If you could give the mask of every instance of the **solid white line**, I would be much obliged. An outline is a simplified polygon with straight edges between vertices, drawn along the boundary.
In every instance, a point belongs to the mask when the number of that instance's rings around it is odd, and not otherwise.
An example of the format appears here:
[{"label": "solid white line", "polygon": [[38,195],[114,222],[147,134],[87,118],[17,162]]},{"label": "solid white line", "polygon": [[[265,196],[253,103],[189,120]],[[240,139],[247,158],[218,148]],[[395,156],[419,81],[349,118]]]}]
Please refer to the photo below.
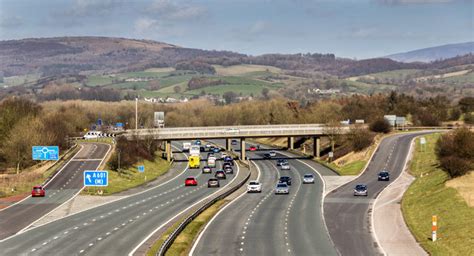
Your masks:
[{"label": "solid white line", "polygon": [[[245,190],[243,193],[226,205],[217,212],[213,217],[206,225],[199,234],[198,237],[193,244],[193,245],[188,255],[188,256],[192,256],[199,242],[204,234],[208,228],[217,217],[228,207],[236,202],[242,197],[246,194],[247,194]],[[254,164],[254,166],[256,166],[258,173],[257,179],[259,182],[261,172],[260,167],[259,169],[258,165]],[[253,164],[253,163],[251,160],[250,162]],[[238,167],[239,167],[238,163],[237,166]]]},{"label": "solid white line", "polygon": [[[42,186],[46,187],[46,185],[50,183],[64,168],[68,166],[70,162],[74,159],[74,157],[80,153],[83,149],[84,148],[83,145],[79,145],[81,146],[81,149],[65,164],[50,180]],[[2,209],[0,209],[0,212],[9,208],[26,200],[32,196],[30,195],[23,199],[9,206]],[[2,241],[4,240],[0,240],[0,242]]]},{"label": "solid white line", "polygon": [[[44,218],[53,212],[57,209],[68,203],[72,200],[78,195],[79,195],[84,188],[84,185],[83,187],[79,189],[79,191],[70,198],[60,205],[50,211],[46,214],[42,216],[38,219],[29,225],[18,232],[13,236],[15,236],[24,232],[30,227]],[[109,147],[106,153],[101,161],[97,167],[98,169],[102,164],[103,162],[107,157],[112,147],[108,144],[104,144],[107,145]],[[39,226],[42,226],[51,222],[47,222],[47,223]]]},{"label": "solid white line", "polygon": [[161,225],[153,231],[135,247],[128,255],[131,256],[135,253],[138,248],[144,244],[150,237],[166,225],[178,217],[185,212],[199,204],[205,200],[212,197],[213,196],[222,191],[234,181],[238,176],[240,169],[241,168],[237,168],[237,172],[233,179],[229,182],[223,187],[210,195],[193,204],[182,211],[178,213],[173,217]]}]

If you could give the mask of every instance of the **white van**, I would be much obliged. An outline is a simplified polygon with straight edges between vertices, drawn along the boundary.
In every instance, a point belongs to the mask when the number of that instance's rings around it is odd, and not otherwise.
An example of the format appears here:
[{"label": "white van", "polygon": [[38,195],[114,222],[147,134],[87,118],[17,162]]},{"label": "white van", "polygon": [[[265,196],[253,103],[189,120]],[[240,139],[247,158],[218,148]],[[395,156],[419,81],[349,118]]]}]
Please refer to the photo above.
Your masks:
[{"label": "white van", "polygon": [[83,137],[85,139],[95,139],[101,137],[102,137],[102,132],[100,131],[90,131],[86,133]]},{"label": "white van", "polygon": [[183,149],[183,153],[184,152],[190,151],[189,150],[191,146],[191,143],[189,142],[183,142],[183,147],[182,145]]}]

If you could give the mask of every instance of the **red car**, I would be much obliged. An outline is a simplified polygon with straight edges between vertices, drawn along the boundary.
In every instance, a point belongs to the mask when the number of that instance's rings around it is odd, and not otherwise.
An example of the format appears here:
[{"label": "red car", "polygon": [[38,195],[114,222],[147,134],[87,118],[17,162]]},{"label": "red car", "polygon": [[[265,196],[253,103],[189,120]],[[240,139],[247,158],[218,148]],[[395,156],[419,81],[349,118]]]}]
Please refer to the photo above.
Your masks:
[{"label": "red car", "polygon": [[38,197],[36,196],[43,197],[45,196],[45,191],[42,186],[41,186],[37,185],[39,186],[34,186],[31,193],[32,197]]},{"label": "red car", "polygon": [[195,177],[190,177],[186,178],[185,182],[185,186],[196,186],[198,185],[197,180]]},{"label": "red car", "polygon": [[255,151],[258,149],[254,146],[252,146],[248,149],[251,151]]}]

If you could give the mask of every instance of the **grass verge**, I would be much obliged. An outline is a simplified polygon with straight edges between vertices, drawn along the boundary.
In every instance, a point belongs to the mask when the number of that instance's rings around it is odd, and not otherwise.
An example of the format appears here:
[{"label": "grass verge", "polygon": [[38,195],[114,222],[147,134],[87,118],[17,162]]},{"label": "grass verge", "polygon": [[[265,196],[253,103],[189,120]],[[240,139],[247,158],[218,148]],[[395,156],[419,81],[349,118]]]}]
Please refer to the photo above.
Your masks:
[{"label": "grass verge", "polygon": [[[178,236],[169,249],[165,255],[168,256],[183,256],[188,254],[191,248],[193,242],[199,233],[215,214],[220,210],[222,206],[229,201],[223,200],[219,200],[195,218],[192,222],[188,224],[185,228]],[[166,240],[173,230],[175,230],[179,224],[183,220],[181,220],[170,227],[160,239],[156,241],[147,253],[147,256],[152,256],[156,255],[156,254],[163,243]]]},{"label": "grass verge", "polygon": [[340,175],[342,176],[349,175],[358,175],[364,168],[367,162],[366,160],[357,160],[341,166],[336,165],[332,162],[330,163],[319,161],[317,162],[321,163],[334,170]]},{"label": "grass verge", "polygon": [[[82,193],[89,195],[93,195],[97,194],[99,190],[102,190],[103,195],[108,195],[124,191],[141,185],[147,182],[151,181],[155,179],[159,176],[167,172],[172,165],[165,160],[161,158],[159,153],[156,153],[154,161],[150,161],[146,160],[142,161],[127,169],[123,170],[119,173],[115,171],[109,171],[109,185],[103,188],[93,187],[88,187],[84,189]],[[142,173],[138,172],[138,165],[145,165],[145,172]]]},{"label": "grass verge", "polygon": [[[474,237],[472,234],[472,228],[474,225],[474,208],[468,206],[456,189],[445,186],[445,182],[449,180],[449,176],[438,167],[438,161],[435,154],[435,144],[440,135],[438,134],[431,135],[426,135],[427,142],[426,146],[422,149],[417,138],[414,154],[410,164],[410,173],[417,178],[405,193],[402,202],[402,209],[405,221],[417,240],[426,251],[432,255],[473,255],[474,251]],[[438,239],[435,243],[430,240],[431,234],[431,215],[438,215]]]}]

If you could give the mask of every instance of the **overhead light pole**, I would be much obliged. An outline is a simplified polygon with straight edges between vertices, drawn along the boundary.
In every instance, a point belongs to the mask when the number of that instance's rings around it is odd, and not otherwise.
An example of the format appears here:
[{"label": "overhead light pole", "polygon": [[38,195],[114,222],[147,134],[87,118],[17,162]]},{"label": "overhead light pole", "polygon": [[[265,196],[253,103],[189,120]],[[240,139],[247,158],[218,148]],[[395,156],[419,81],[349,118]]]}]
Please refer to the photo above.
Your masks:
[{"label": "overhead light pole", "polygon": [[138,97],[136,97],[135,112],[135,120],[136,125],[135,127],[137,131],[138,129]]}]

